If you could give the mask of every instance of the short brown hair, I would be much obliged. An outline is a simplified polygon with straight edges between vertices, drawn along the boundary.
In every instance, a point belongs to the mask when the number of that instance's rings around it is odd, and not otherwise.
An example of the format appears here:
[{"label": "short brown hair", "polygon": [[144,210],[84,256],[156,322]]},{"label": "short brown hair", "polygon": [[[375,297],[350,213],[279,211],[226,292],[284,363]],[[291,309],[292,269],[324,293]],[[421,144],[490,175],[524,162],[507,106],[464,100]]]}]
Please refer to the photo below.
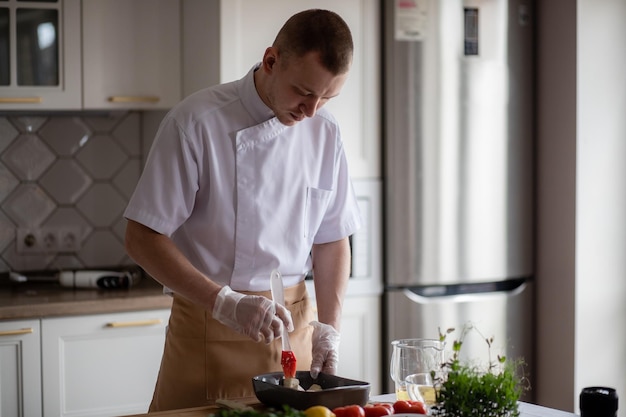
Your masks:
[{"label": "short brown hair", "polygon": [[319,52],[322,65],[333,74],[342,74],[348,71],[352,61],[353,49],[353,42],[350,30],[345,21],[337,14],[331,11],[319,9],[310,9],[298,13],[289,18],[277,34],[273,46],[277,48],[279,53],[288,59],[290,56],[301,57],[309,52]]}]

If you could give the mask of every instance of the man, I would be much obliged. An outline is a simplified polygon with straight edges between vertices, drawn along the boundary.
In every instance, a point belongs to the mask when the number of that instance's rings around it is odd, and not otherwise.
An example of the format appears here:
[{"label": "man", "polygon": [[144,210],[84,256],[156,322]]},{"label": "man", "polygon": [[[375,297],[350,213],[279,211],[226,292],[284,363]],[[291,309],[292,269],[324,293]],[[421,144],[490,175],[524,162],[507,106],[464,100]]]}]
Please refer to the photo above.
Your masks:
[{"label": "man", "polygon": [[[349,28],[337,14],[323,10],[306,10],[291,17],[280,30],[272,46],[266,49],[262,61],[240,80],[199,91],[182,101],[163,119],[141,178],[125,213],[127,219],[126,246],[129,255],[174,296],[162,363],[150,411],[190,407],[213,403],[217,398],[253,398],[251,376],[280,370],[282,325],[287,327],[300,370],[310,369],[311,375],[336,372],[341,308],[349,276],[350,252],[348,237],[360,227],[360,216],[348,172],[337,122],[322,106],[342,90],[352,61],[353,45]],[[271,302],[269,278],[274,267],[281,272],[285,286],[286,309]],[[313,269],[317,308],[317,322],[303,279]]]}]

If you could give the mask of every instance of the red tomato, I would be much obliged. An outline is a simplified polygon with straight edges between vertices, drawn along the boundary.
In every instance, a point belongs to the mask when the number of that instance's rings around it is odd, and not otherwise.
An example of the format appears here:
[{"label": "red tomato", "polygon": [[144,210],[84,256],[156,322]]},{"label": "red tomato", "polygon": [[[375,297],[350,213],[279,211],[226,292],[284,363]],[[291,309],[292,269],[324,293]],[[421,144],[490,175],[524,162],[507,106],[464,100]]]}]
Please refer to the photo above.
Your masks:
[{"label": "red tomato", "polygon": [[381,403],[374,404],[369,404],[364,407],[363,408],[366,417],[380,417],[389,415],[393,414],[393,407],[390,407],[385,404]]},{"label": "red tomato", "polygon": [[427,414],[425,404],[419,401],[405,400],[398,400],[393,404],[393,408],[395,413],[410,413]]},{"label": "red tomato", "polygon": [[393,407],[393,404],[389,403],[371,403],[368,405],[375,406],[381,406],[387,408],[390,412],[392,415],[394,411]]},{"label": "red tomato", "polygon": [[365,413],[363,408],[358,405],[350,405],[348,406],[338,407],[333,409],[332,412],[338,417],[365,417]]}]

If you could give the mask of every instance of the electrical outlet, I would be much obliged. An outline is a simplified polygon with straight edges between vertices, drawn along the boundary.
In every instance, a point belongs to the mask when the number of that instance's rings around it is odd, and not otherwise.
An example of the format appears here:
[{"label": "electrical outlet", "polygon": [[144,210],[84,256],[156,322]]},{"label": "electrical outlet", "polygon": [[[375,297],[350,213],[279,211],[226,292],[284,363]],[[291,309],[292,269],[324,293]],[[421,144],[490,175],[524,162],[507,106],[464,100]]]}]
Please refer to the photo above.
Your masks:
[{"label": "electrical outlet", "polygon": [[38,229],[22,228],[17,228],[17,250],[18,254],[52,254],[70,252],[77,252],[80,248],[80,231],[78,227],[43,227]]}]

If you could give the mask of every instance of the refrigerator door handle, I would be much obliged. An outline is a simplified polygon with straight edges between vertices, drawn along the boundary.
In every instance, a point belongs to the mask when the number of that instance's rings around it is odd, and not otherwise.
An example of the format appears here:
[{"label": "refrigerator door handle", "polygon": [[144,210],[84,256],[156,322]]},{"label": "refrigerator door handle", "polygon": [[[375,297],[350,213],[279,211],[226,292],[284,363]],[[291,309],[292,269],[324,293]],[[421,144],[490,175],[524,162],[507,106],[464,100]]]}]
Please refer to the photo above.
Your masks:
[{"label": "refrigerator door handle", "polygon": [[441,302],[476,302],[483,301],[487,299],[507,297],[513,297],[522,293],[527,287],[527,282],[524,281],[508,290],[492,291],[481,291],[465,292],[455,291],[451,294],[447,293],[446,286],[436,286],[426,287],[426,289],[418,291],[414,289],[406,288],[402,291],[407,298],[416,303],[425,304]]}]

